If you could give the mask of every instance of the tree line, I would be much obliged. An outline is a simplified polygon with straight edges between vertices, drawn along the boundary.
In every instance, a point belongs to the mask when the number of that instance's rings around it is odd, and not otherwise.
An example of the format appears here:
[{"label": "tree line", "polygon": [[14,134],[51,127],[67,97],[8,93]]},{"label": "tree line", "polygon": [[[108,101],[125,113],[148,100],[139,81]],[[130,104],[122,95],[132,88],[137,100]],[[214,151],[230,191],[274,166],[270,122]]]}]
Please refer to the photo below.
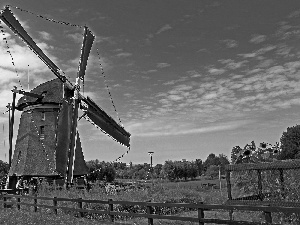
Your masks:
[{"label": "tree line", "polygon": [[214,178],[218,177],[220,169],[221,174],[225,174],[224,169],[226,164],[229,164],[229,161],[225,155],[221,154],[217,157],[215,154],[211,153],[203,163],[201,159],[197,159],[194,161],[176,161],[168,160],[163,164],[158,164],[151,168],[150,164],[146,163],[133,165],[131,162],[129,166],[125,163],[117,162],[112,164],[102,161],[96,160],[92,160],[87,162],[87,166],[89,167],[89,174],[88,178],[93,181],[98,180],[105,180],[109,182],[115,179],[136,179],[140,180],[159,179],[167,179],[171,181],[182,180],[194,179],[199,176],[205,175],[213,179]]},{"label": "tree line", "polygon": [[[110,182],[116,179],[134,179],[145,180],[154,178],[155,179],[159,178],[173,181],[183,179],[183,180],[192,179],[202,175],[206,176],[213,179],[218,177],[219,173],[224,176],[225,172],[225,165],[230,163],[226,155],[222,154],[216,155],[212,152],[203,163],[201,159],[195,159],[195,161],[176,161],[168,160],[163,164],[158,164],[151,168],[148,163],[133,165],[131,162],[129,166],[120,162],[112,164],[107,162],[96,160],[87,161],[87,165],[89,169],[88,179],[93,180],[105,180]],[[257,147],[254,142],[248,144],[243,148],[236,146],[231,149],[231,163],[235,163],[240,152],[248,148],[256,149],[249,155],[241,157],[240,163],[270,162],[275,160],[300,159],[300,124],[292,127],[288,127],[286,132],[285,130],[280,139],[279,151],[275,154],[272,148],[264,148],[261,146]],[[0,178],[4,177],[8,173],[9,169],[8,163],[0,160]]]}]

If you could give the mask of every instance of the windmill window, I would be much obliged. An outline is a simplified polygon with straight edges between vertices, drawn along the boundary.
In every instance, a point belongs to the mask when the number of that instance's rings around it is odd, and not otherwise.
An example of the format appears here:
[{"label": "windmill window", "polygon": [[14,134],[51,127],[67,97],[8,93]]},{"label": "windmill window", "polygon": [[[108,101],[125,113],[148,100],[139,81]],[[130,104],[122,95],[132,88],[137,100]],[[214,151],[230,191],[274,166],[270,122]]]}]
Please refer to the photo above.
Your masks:
[{"label": "windmill window", "polygon": [[45,126],[40,126],[40,131],[39,135],[41,140],[45,139]]},{"label": "windmill window", "polygon": [[44,111],[43,113],[42,111],[41,120],[44,121],[45,121],[46,116]]}]

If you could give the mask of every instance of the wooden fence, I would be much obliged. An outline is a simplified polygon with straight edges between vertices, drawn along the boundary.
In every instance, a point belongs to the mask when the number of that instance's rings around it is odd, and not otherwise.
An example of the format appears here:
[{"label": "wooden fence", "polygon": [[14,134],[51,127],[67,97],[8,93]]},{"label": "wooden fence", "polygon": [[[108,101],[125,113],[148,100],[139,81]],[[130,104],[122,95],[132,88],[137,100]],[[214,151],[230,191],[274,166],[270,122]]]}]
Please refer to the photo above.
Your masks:
[{"label": "wooden fence", "polygon": [[[196,222],[202,225],[206,223],[226,224],[245,225],[252,225],[257,224],[257,222],[239,221],[215,219],[211,219],[205,218],[205,211],[218,209],[219,210],[224,210],[231,211],[235,210],[244,211],[259,211],[264,212],[266,222],[260,224],[272,224],[272,212],[295,213],[300,215],[300,207],[276,207],[260,205],[262,206],[240,205],[220,205],[212,204],[208,205],[201,202],[197,204],[183,203],[168,203],[144,202],[116,201],[110,199],[106,201],[102,200],[90,200],[78,199],[39,197],[32,196],[10,195],[5,194],[0,202],[3,203],[5,209],[15,204],[17,209],[20,210],[22,205],[31,206],[36,213],[39,208],[51,208],[56,215],[58,213],[58,209],[78,212],[81,217],[86,213],[104,214],[109,215],[110,221],[114,221],[116,215],[121,216],[148,218],[148,224],[151,225],[153,224],[154,219],[160,219],[184,221]],[[176,207],[194,209],[198,210],[197,217],[188,217],[154,214],[154,207],[165,207],[169,208]],[[146,213],[140,213],[122,212],[114,211],[114,205],[143,206],[147,208]],[[83,209],[83,203],[94,203],[108,205],[107,210],[103,210]],[[77,208],[58,206],[58,202],[73,202],[77,203]],[[38,204],[38,200],[43,200],[52,201],[52,205]],[[29,199],[29,202],[21,202],[21,199]]]}]

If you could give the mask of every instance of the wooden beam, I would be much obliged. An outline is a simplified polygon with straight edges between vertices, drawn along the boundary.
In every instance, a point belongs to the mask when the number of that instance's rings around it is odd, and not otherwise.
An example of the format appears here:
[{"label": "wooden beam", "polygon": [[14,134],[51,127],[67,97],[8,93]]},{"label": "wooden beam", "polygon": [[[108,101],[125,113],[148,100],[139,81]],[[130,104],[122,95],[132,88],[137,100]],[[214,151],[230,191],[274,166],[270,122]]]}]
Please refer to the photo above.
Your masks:
[{"label": "wooden beam", "polygon": [[12,146],[13,132],[14,120],[15,104],[16,96],[16,92],[13,91],[16,90],[16,86],[14,90],[12,90],[13,92],[13,97],[11,109],[12,112],[11,115],[9,129],[10,127],[9,134],[9,167],[11,167],[12,155]]},{"label": "wooden beam", "polygon": [[226,171],[226,179],[227,185],[228,199],[231,200],[232,200],[231,188],[230,177],[230,171]]},{"label": "wooden beam", "polygon": [[23,91],[21,90],[14,89],[13,91],[12,89],[12,92],[25,95],[28,96],[40,99],[41,99],[45,96],[37,94]]},{"label": "wooden beam", "polygon": [[76,80],[76,86],[79,87],[75,89],[74,104],[74,108],[72,120],[72,126],[70,135],[70,139],[69,156],[68,164],[67,179],[67,184],[71,184],[73,181],[74,164],[75,158],[76,139],[77,131],[77,130],[78,110],[80,102],[79,95],[80,84],[80,80],[78,76]]},{"label": "wooden beam", "polygon": [[280,179],[281,191],[281,195],[284,199],[285,196],[284,191],[285,191],[284,182],[283,169],[279,169],[280,175]]},{"label": "wooden beam", "polygon": [[262,181],[261,174],[261,170],[257,170],[258,180],[258,186],[259,196],[262,195]]}]

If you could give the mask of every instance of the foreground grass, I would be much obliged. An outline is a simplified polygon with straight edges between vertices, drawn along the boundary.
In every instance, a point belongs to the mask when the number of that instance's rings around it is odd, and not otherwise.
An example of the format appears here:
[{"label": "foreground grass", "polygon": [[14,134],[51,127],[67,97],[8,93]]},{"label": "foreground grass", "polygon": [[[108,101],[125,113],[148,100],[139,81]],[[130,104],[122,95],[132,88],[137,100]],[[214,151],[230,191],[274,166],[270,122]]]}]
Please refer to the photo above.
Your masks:
[{"label": "foreground grass", "polygon": [[[0,218],[0,224],[11,225],[9,224],[20,225],[30,225],[28,224],[37,225],[56,225],[60,224],[65,225],[77,225],[81,224],[86,225],[100,224],[99,221],[81,218],[77,218],[73,216],[64,214],[56,215],[39,212],[34,213],[36,212],[24,211],[25,210],[18,211],[14,209],[1,209]],[[111,224],[113,223],[105,222],[101,222],[101,224]]]},{"label": "foreground grass", "polygon": [[[48,187],[45,185],[38,191],[38,196],[70,198],[78,198],[100,200],[105,200],[112,199],[118,201],[144,201],[177,203],[180,202],[192,203],[203,202],[206,204],[223,204],[227,199],[227,194],[225,189],[220,190],[216,189],[200,189],[195,185],[196,189],[186,187],[182,188],[178,185],[166,187],[165,185],[155,185],[143,190],[138,189],[133,191],[119,192],[115,194],[108,194],[100,187],[96,186],[90,191],[73,189],[67,190],[53,190],[53,187]],[[0,224],[73,224],[121,224],[144,225],[148,224],[147,218],[139,218],[117,217],[114,223],[109,222],[107,215],[85,214],[85,218],[78,218],[73,211],[64,211],[60,210],[57,216],[50,209],[39,208],[37,213],[33,212],[31,207],[22,206],[22,211],[17,211],[14,205],[14,209],[1,209],[0,218]],[[263,212],[238,212],[234,212],[233,216],[234,220],[241,221],[257,222],[258,224],[265,222]],[[188,209],[175,208],[164,208],[159,213],[163,215],[174,215],[188,217],[193,217],[197,218],[197,211],[191,211]],[[293,219],[293,215],[288,217],[278,214],[272,214],[274,224],[275,223],[293,225],[298,223]],[[224,219],[229,219],[229,211],[215,210],[217,211],[205,211],[205,218]],[[124,212],[145,213],[145,207],[128,207],[121,205],[115,205],[114,210]],[[179,225],[183,225],[196,224],[191,222],[172,221],[155,219],[154,224]],[[99,204],[84,204],[82,208],[89,209],[101,210],[108,206]],[[58,205],[73,208],[77,208],[77,204],[72,202],[59,202]],[[52,201],[39,201],[38,204],[53,205]]]}]

